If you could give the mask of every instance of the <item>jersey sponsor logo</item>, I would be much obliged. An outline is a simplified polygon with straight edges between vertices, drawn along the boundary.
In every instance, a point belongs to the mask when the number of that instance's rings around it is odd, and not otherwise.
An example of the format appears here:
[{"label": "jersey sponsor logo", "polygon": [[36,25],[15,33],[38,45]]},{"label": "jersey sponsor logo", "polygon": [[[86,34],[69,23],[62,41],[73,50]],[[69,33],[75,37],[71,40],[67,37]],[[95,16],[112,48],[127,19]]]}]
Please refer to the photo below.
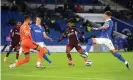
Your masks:
[{"label": "jersey sponsor logo", "polygon": [[69,36],[74,35],[74,32],[72,32],[67,35]]},{"label": "jersey sponsor logo", "polygon": [[41,33],[41,31],[39,30],[33,30],[36,32]]}]

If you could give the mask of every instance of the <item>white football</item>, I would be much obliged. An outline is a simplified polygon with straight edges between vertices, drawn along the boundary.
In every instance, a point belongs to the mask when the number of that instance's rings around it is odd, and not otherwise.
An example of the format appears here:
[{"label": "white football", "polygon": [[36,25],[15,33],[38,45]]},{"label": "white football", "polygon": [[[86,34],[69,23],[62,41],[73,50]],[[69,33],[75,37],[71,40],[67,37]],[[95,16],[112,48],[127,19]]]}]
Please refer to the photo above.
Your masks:
[{"label": "white football", "polygon": [[92,61],[90,60],[85,63],[87,67],[88,66],[91,66],[92,65]]}]

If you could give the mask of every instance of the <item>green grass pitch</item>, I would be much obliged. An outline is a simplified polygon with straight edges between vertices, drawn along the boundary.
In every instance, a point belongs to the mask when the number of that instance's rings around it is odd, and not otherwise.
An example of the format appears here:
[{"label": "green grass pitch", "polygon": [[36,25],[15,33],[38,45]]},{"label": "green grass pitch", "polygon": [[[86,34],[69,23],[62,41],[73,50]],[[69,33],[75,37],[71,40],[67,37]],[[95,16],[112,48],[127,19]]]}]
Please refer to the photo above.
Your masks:
[{"label": "green grass pitch", "polygon": [[[78,53],[72,53],[73,60],[75,61],[75,65],[74,67],[68,66],[68,61],[66,57],[65,53],[54,53],[50,56],[49,57],[53,62],[53,64],[51,65],[47,63],[47,62],[43,60],[43,65],[44,65],[48,68],[44,69],[37,69],[35,65],[37,61],[37,54],[31,54],[31,58],[30,62],[24,65],[17,67],[14,68],[10,70],[8,69],[9,63],[4,63],[3,60],[5,54],[1,54],[1,73],[2,80],[133,80],[133,52],[125,52],[127,53],[121,52],[121,54],[125,59],[129,61],[131,66],[131,70],[128,70],[123,63],[118,60],[110,54],[108,53],[90,53],[89,56],[90,60],[93,62],[91,67],[86,67],[84,62],[82,58],[80,57]],[[15,54],[11,54],[7,60],[11,62],[15,60]],[[24,57],[23,55],[19,58],[23,58]]]}]

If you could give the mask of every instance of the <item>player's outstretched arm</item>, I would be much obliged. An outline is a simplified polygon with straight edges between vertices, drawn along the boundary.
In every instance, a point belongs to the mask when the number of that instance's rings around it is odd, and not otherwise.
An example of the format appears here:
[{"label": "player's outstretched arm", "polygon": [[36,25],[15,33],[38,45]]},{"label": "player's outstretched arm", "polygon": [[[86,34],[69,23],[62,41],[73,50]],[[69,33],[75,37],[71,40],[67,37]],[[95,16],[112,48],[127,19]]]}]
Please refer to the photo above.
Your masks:
[{"label": "player's outstretched arm", "polygon": [[57,42],[58,42],[62,41],[65,37],[62,35]]},{"label": "player's outstretched arm", "polygon": [[43,32],[43,34],[44,38],[49,39],[47,40],[53,41],[53,39],[47,36],[45,32]]},{"label": "player's outstretched arm", "polygon": [[108,26],[104,26],[102,27],[96,28],[92,28],[92,30],[104,30],[108,29]]},{"label": "player's outstretched arm", "polygon": [[103,26],[98,28],[92,28],[92,30],[105,30],[109,28],[109,26],[110,22],[105,22]]},{"label": "player's outstretched arm", "polygon": [[59,42],[63,40],[67,35],[66,30],[61,36],[57,42]]}]

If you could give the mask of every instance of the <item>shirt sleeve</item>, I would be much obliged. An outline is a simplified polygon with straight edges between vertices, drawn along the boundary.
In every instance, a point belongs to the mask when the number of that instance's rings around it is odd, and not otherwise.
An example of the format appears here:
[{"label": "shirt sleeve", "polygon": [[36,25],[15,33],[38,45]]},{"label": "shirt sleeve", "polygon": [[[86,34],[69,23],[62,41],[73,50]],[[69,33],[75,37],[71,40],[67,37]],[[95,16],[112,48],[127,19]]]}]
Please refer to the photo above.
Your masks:
[{"label": "shirt sleeve", "polygon": [[103,27],[106,27],[104,26],[109,27],[109,22],[108,21],[104,23]]},{"label": "shirt sleeve", "polygon": [[13,30],[14,29],[11,29],[9,35],[11,39],[14,35]]},{"label": "shirt sleeve", "polygon": [[44,26],[41,26],[43,34],[44,32],[45,34],[45,31]]}]

